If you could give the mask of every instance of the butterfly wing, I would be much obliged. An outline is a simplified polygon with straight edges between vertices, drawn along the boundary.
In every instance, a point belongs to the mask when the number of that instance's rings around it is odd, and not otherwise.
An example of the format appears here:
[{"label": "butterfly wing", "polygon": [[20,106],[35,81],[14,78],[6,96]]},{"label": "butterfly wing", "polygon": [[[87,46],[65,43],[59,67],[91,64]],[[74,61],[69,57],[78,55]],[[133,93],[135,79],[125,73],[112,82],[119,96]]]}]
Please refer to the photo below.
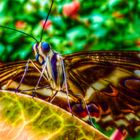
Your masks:
[{"label": "butterfly wing", "polygon": [[[84,99],[89,108],[91,115],[93,115],[97,122],[105,128],[110,127],[124,128],[128,130],[131,135],[135,135],[134,131],[140,124],[140,52],[124,52],[110,51],[104,52],[100,52],[83,52],[67,56],[65,58],[66,69],[67,73],[70,92],[76,97],[80,97]],[[75,104],[72,109],[78,114],[81,107]]]},{"label": "butterfly wing", "polygon": [[[36,87],[42,71],[42,67],[35,61],[32,62],[34,63],[28,63],[28,70],[27,67],[27,61],[18,61],[16,62],[12,62],[0,65],[0,89],[15,91],[17,90],[17,86],[18,88],[18,92],[22,92],[24,94],[28,94],[32,96],[36,95],[35,96],[44,100],[48,100],[53,96],[54,92],[52,89],[48,80],[45,76],[42,77],[36,90],[33,89]],[[61,91],[57,93],[57,95],[53,101],[53,104],[55,104],[65,109],[67,109],[68,108],[67,99],[66,93],[63,91]],[[21,83],[21,80],[24,74],[24,77]],[[70,101],[72,101],[72,98],[70,98]],[[26,69],[26,74],[25,71],[25,67]],[[20,83],[20,87],[19,85]]]},{"label": "butterfly wing", "polygon": [[[20,83],[21,77],[23,76],[27,63],[27,61],[19,61],[17,62],[13,62],[1,65],[0,66],[0,86],[1,88],[5,88],[12,89],[12,85],[11,85],[10,86],[10,82],[9,85],[6,85],[6,84],[11,81],[11,83],[12,84],[12,80],[13,81],[17,83]],[[23,85],[27,85],[30,89],[30,87],[34,87],[35,86],[40,75],[40,74],[36,68],[30,63],[28,64],[28,68],[23,81],[22,82]],[[44,86],[46,85],[47,87],[48,83],[47,82],[43,77],[40,83],[40,86]],[[35,61],[33,62],[40,71],[41,69],[41,68]],[[15,84],[13,88],[14,89],[15,89],[17,85],[18,88],[18,85]],[[6,86],[8,87],[5,87]]]},{"label": "butterfly wing", "polygon": [[[82,52],[78,53],[64,56],[64,60],[69,90],[69,96],[73,99],[72,102],[73,113],[80,117],[79,114],[82,109],[84,110],[84,107],[80,105],[85,101],[88,106],[90,113],[103,128],[114,127],[127,129],[131,135],[134,135],[136,129],[140,124],[140,95],[139,97],[140,89],[140,52]],[[27,61],[22,61],[1,65],[0,66],[0,87],[15,90],[19,84],[20,80],[24,73]],[[29,64],[28,70],[20,88],[21,91],[29,89],[35,87],[40,75],[37,69],[31,64]],[[63,100],[62,97],[54,103],[64,108],[67,106],[67,100]],[[42,78],[39,87],[45,86],[52,92],[49,86],[49,82],[44,78]],[[43,95],[50,92],[42,90],[44,91],[37,91],[43,93],[38,94],[39,98],[45,98],[51,95]],[[34,60],[34,63],[41,72],[41,67]]]}]

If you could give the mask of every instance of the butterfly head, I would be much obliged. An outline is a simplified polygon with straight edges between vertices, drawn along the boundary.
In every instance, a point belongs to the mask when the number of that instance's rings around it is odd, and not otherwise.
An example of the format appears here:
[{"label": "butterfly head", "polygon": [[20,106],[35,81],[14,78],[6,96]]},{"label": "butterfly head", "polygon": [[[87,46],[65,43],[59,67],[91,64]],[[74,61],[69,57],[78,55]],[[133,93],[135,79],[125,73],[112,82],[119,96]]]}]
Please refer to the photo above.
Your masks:
[{"label": "butterfly head", "polygon": [[35,55],[36,61],[40,63],[42,66],[44,64],[46,59],[52,51],[51,46],[46,42],[39,42],[41,43],[36,43],[33,47],[33,51]]}]

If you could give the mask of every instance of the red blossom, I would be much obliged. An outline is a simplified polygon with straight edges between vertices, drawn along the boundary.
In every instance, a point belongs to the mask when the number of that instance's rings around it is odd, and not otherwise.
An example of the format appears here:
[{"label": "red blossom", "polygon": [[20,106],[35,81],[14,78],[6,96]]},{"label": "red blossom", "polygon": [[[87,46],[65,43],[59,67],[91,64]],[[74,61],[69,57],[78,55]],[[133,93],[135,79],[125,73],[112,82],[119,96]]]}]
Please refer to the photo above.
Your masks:
[{"label": "red blossom", "polygon": [[[46,30],[50,28],[52,24],[52,21],[50,20],[49,19],[45,25],[44,29]],[[41,20],[40,23],[41,27],[43,28],[45,21],[46,20]]]},{"label": "red blossom", "polygon": [[73,44],[73,42],[71,41],[67,43],[69,44],[67,45],[72,46]]},{"label": "red blossom", "polygon": [[63,15],[68,17],[75,18],[77,15],[77,13],[80,8],[80,2],[76,1],[73,1],[73,2],[69,4],[65,4],[63,8]]},{"label": "red blossom", "polygon": [[26,24],[24,21],[19,21],[21,20],[17,21],[15,24],[15,27],[18,28],[22,29],[25,28]]},{"label": "red blossom", "polygon": [[117,11],[113,13],[112,12],[112,16],[119,19],[122,18],[124,18],[124,15],[118,11]]}]

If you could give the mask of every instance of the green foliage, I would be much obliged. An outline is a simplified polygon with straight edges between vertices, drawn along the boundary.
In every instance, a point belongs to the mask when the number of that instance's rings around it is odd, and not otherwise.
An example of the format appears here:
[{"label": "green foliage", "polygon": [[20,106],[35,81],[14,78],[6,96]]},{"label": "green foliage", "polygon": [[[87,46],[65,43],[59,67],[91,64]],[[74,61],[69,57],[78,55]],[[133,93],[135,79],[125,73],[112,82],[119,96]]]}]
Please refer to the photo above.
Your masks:
[{"label": "green foliage", "polygon": [[[70,16],[66,16],[64,9],[65,5],[74,3],[76,1],[68,0],[55,0],[52,10],[49,17],[51,24],[45,31],[43,35],[43,41],[49,42],[55,50],[63,54],[74,53],[74,52],[96,50],[140,50],[140,30],[139,26],[140,20],[139,16],[140,12],[140,1],[136,0],[135,1],[131,0],[102,0],[98,1],[86,0],[76,0],[79,2],[79,6],[73,4],[71,8],[67,8],[69,12],[76,8],[74,17]],[[45,19],[50,7],[51,0],[13,0],[15,1],[7,0],[0,0],[0,25],[2,25],[18,29],[23,31],[34,36],[39,40],[42,28],[40,22]],[[9,30],[0,27],[0,61],[11,61],[24,59],[33,58],[32,50],[32,46],[35,42],[31,38],[17,32]]]}]

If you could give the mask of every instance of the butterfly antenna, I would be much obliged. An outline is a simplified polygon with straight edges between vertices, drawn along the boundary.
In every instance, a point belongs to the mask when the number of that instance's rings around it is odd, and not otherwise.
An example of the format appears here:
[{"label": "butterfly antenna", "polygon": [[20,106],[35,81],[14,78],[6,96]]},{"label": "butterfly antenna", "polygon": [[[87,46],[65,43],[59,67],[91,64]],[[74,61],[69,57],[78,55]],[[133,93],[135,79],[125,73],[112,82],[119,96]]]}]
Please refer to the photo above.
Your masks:
[{"label": "butterfly antenna", "polygon": [[38,42],[38,40],[34,37],[31,35],[19,30],[9,27],[0,25],[0,27],[7,29],[11,29],[10,30],[16,31],[30,37],[36,41],[37,44]]},{"label": "butterfly antenna", "polygon": [[42,37],[44,32],[45,26],[49,17],[49,15],[51,11],[53,4],[54,0],[52,0],[51,6],[48,13],[44,23],[43,26],[42,33],[41,31],[40,43],[42,41]]}]

